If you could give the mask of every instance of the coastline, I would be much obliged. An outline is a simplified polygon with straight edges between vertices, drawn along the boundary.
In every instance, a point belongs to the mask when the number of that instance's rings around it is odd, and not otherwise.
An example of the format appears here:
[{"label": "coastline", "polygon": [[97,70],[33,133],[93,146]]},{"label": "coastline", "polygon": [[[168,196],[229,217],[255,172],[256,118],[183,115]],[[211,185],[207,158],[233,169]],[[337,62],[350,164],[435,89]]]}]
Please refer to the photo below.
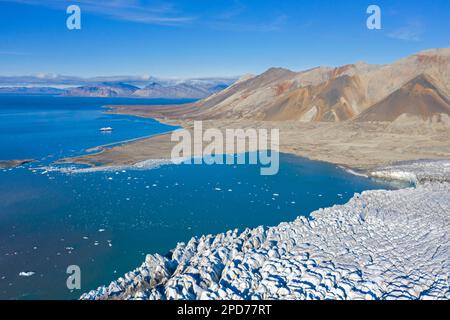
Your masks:
[{"label": "coastline", "polygon": [[[171,252],[171,256],[148,255],[141,266],[108,285],[81,295],[81,299],[429,299],[449,299],[445,278],[449,271],[450,250],[448,246],[442,249],[442,237],[448,238],[448,220],[450,184],[450,147],[446,138],[447,128],[421,126],[415,130],[390,124],[363,124],[348,123],[340,124],[273,123],[249,121],[204,120],[203,127],[234,128],[280,126],[280,152],[332,163],[352,173],[378,179],[408,182],[415,186],[393,191],[366,191],[353,197],[348,203],[318,210],[312,213],[310,219],[300,217],[289,223],[281,223],[277,227],[248,229],[240,233],[236,229],[217,235],[209,235],[193,238],[186,244],[181,243]],[[161,136],[105,150],[100,154],[69,159],[91,165],[131,164],[142,158],[151,156],[154,149],[153,157],[159,157],[171,149],[169,133]],[[151,117],[163,123],[177,125],[187,129],[191,128],[192,120],[163,117],[119,107],[107,112]],[[405,143],[412,135],[418,142],[413,145]],[[400,258],[402,269],[392,267],[397,265]],[[423,253],[424,257],[416,258],[418,252]],[[422,144],[432,141],[432,146]],[[423,162],[417,159],[431,159]]]},{"label": "coastline", "polygon": [[[409,127],[398,126],[394,123],[355,123],[351,122],[337,123],[307,123],[287,121],[278,122],[241,120],[243,121],[217,120],[203,120],[203,126],[205,130],[213,127],[222,130],[229,128],[280,128],[280,152],[299,156],[313,160],[328,162],[351,170],[358,173],[365,174],[370,170],[383,166],[391,165],[401,161],[412,161],[420,159],[435,160],[441,160],[450,159],[450,145],[447,137],[448,127],[424,123],[415,123]],[[116,166],[133,165],[140,162],[153,159],[170,159],[170,154],[175,142],[170,142],[170,132],[147,138],[140,139],[108,148],[102,148],[100,152],[77,157],[61,159],[58,163],[68,163],[83,164],[91,166]],[[164,116],[150,108],[143,106],[107,106],[107,113],[114,114],[123,114],[135,116],[152,118],[162,123],[191,130],[194,119],[185,119],[175,118],[175,113],[181,110],[172,111],[166,109]],[[257,150],[241,149],[237,153],[251,152]],[[180,106],[164,106],[159,109],[166,108],[180,108]],[[416,143],[411,144],[412,137]]]},{"label": "coastline", "polygon": [[146,139],[155,137],[161,135],[167,134],[171,132],[170,130],[169,132],[154,134],[146,136],[131,139],[115,142],[97,146],[92,148],[86,149],[85,151],[89,153],[94,152],[92,153],[100,152],[106,149],[116,147],[121,145],[130,143]]},{"label": "coastline", "polygon": [[[233,230],[217,235],[208,235],[192,238],[187,244],[181,243],[167,256],[156,254],[148,255],[142,265],[107,286],[103,286],[82,295],[80,299],[430,299],[449,299],[445,276],[449,274],[450,248],[442,246],[442,238],[447,238],[450,233],[447,214],[450,210],[450,149],[446,133],[449,129],[420,124],[419,128],[401,127],[389,123],[345,124],[208,120],[203,120],[203,128],[280,128],[280,152],[334,164],[351,173],[377,179],[407,182],[414,186],[393,191],[379,190],[356,194],[348,203],[318,210],[312,213],[310,220],[300,216],[295,221],[268,228],[261,227],[240,232]],[[75,163],[89,165],[86,171],[122,167],[133,168],[142,163],[169,160],[173,144],[170,140],[170,132],[104,149],[97,153],[63,160],[59,163]],[[193,120],[159,117],[118,108],[107,112],[154,118],[160,122],[191,129]],[[416,144],[405,143],[412,137]]]}]

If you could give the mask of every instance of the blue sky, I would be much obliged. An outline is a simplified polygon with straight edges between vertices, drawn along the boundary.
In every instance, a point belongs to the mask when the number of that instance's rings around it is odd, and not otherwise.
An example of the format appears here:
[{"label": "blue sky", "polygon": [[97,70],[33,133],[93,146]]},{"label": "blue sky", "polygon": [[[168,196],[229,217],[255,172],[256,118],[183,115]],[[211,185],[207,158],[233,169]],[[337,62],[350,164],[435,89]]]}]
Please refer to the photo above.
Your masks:
[{"label": "blue sky", "polygon": [[[421,1],[411,0],[366,1],[362,0],[200,0],[178,1],[112,0],[108,1],[20,0],[0,0],[0,75],[23,75],[45,73],[84,76],[111,75],[145,75],[171,77],[235,76],[246,73],[260,73],[272,66],[284,67],[297,71],[320,65],[336,66],[363,60],[372,63],[387,63],[424,49],[450,46],[450,0]],[[69,31],[66,27],[66,7],[71,4],[78,4],[82,12],[82,29]],[[371,4],[380,5],[382,12],[382,30],[367,30],[366,25],[366,9]]]}]

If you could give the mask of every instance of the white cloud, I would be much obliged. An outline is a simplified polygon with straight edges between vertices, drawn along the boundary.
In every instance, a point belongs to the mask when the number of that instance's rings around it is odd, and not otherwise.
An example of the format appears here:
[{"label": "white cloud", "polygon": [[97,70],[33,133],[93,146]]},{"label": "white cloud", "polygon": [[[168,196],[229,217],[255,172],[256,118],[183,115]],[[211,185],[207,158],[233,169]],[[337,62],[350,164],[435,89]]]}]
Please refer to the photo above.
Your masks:
[{"label": "white cloud", "polygon": [[405,41],[420,41],[423,34],[425,30],[424,26],[422,22],[418,20],[408,22],[405,26],[396,29],[388,34],[389,37]]},{"label": "white cloud", "polygon": [[212,21],[210,24],[211,27],[222,30],[236,31],[249,32],[269,32],[282,30],[288,19],[288,16],[284,14],[281,14],[274,17],[271,21],[263,23],[240,23],[217,21]]},{"label": "white cloud", "polygon": [[228,20],[237,16],[238,16],[244,12],[247,8],[247,7],[237,0],[234,0],[232,6],[220,14],[219,13],[218,19],[223,20]]},{"label": "white cloud", "polygon": [[186,16],[180,13],[174,6],[167,2],[140,0],[111,0],[107,1],[87,0],[70,1],[52,0],[0,0],[0,2],[8,2],[48,7],[56,9],[65,9],[68,5],[75,4],[80,6],[81,10],[90,13],[111,18],[117,20],[122,20],[140,23],[166,25],[176,25],[185,24],[195,20],[195,17]]}]

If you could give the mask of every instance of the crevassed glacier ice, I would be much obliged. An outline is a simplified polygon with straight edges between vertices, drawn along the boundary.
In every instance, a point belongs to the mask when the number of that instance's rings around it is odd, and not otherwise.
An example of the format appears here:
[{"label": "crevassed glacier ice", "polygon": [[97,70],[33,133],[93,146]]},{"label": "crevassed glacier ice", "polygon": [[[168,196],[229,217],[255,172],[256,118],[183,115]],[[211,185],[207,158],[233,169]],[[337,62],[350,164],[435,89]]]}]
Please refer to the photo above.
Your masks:
[{"label": "crevassed glacier ice", "polygon": [[423,169],[424,164],[413,163],[381,169],[377,172],[394,172],[415,177],[418,183],[415,188],[392,191],[368,191],[356,195],[346,204],[315,211],[309,219],[301,217],[290,223],[283,223],[276,227],[248,229],[240,233],[236,230],[217,235],[210,235],[191,239],[187,244],[179,243],[169,258],[158,255],[149,255],[140,267],[106,286],[82,295],[81,299],[449,299],[450,247],[449,243],[450,219],[450,186],[448,169],[442,169],[444,164],[448,167],[449,162],[434,162]]}]

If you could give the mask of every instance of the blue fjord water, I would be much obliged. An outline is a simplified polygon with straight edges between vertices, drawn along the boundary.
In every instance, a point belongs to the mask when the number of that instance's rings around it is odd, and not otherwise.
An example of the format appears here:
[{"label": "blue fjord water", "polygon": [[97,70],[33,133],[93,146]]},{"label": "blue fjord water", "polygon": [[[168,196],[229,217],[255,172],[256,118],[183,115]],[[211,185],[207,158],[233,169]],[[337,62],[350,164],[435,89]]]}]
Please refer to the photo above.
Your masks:
[{"label": "blue fjord water", "polygon": [[[44,162],[52,161],[69,155],[73,156],[85,153],[85,149],[112,143],[169,131],[174,127],[161,124],[153,120],[123,115],[112,115],[104,114],[102,106],[112,104],[172,104],[174,100],[150,99],[101,98],[54,97],[50,96],[20,96],[0,95],[0,159],[37,159]],[[99,133],[99,129],[103,127],[114,127],[114,132]]]},{"label": "blue fjord water", "polygon": [[[141,264],[147,253],[166,253],[180,241],[187,241],[193,236],[223,232],[228,229],[275,225],[283,221],[290,221],[319,208],[347,202],[354,193],[369,189],[392,188],[388,185],[353,175],[333,165],[282,154],[280,160],[280,172],[274,176],[261,176],[258,166],[196,165],[168,165],[149,170],[124,170],[71,174],[56,172],[43,172],[34,168],[65,156],[82,154],[86,148],[140,137],[167,131],[173,129],[153,120],[127,116],[103,114],[101,106],[107,104],[162,104],[176,101],[41,97],[7,97],[0,97],[0,159],[34,158],[42,161],[23,167],[0,171],[0,299],[75,299],[83,292],[108,283]],[[69,291],[66,286],[66,268],[70,265],[81,266],[82,291]],[[100,134],[98,128],[109,125],[115,129],[111,135]],[[19,272],[35,272],[31,277],[19,276]]]}]

